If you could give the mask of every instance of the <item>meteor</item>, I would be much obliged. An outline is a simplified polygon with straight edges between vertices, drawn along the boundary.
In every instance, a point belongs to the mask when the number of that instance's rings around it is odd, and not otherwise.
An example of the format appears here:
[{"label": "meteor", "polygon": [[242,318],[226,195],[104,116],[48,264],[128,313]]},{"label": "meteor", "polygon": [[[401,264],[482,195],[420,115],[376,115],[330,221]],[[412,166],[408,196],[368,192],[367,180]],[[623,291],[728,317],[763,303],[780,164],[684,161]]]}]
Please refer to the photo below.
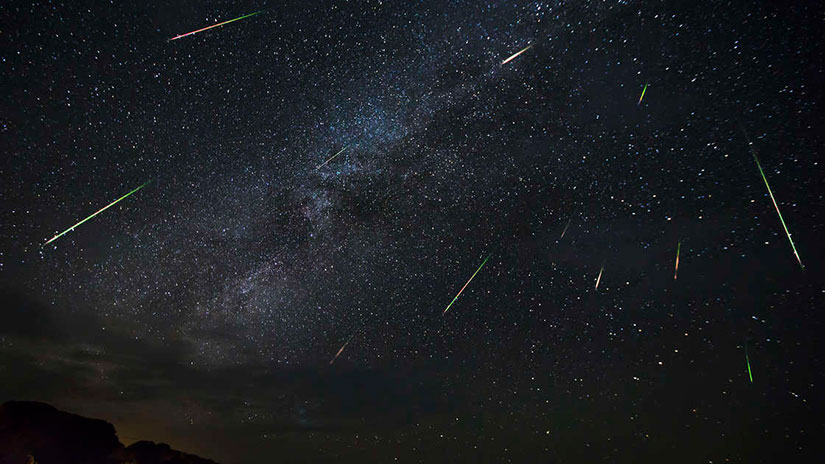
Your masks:
[{"label": "meteor", "polygon": [[442,315],[446,314],[446,313],[464,290],[478,273],[481,269],[486,263],[490,256],[488,255],[481,264],[475,272],[465,284],[443,312]]},{"label": "meteor", "polygon": [[532,44],[526,47],[508,58],[501,63],[502,65],[506,64],[514,59],[532,47]]},{"label": "meteor", "polygon": [[751,383],[753,383],[753,381],[750,363],[749,364],[749,359],[747,347],[747,342],[745,345],[745,351],[746,361],[750,382]]},{"label": "meteor", "polygon": [[755,161],[762,178],[765,184],[770,197],[775,208],[781,223],[791,246],[794,254],[801,268],[804,270],[805,267],[801,261],[801,259],[796,249],[790,233],[782,216],[777,203],[768,182],[763,170],[754,150],[748,135],[743,125],[742,124],[742,129],[745,134],[752,155]]},{"label": "meteor", "polygon": [[179,35],[168,40],[171,41],[176,40],[181,38],[201,32],[210,29],[217,27],[240,20],[253,16],[258,15],[264,11],[258,11],[253,13],[249,14],[233,19],[199,29],[194,31]]},{"label": "meteor", "polygon": [[604,268],[604,264],[603,264],[598,275],[595,285],[595,288],[597,291],[600,281]]},{"label": "meteor", "polygon": [[572,216],[568,221],[568,222],[565,227],[561,235],[560,239],[564,239],[563,238],[572,220]]},{"label": "meteor", "polygon": [[649,84],[646,83],[644,87],[638,102],[637,105],[640,105],[645,94],[647,88]]},{"label": "meteor", "polygon": [[69,228],[45,242],[42,246],[47,245],[70,231],[72,231],[77,227],[101,213],[107,209],[141,189],[152,181],[150,180],[109,204],[86,218]]},{"label": "meteor", "polygon": [[355,335],[354,333],[338,351],[334,357],[332,359],[329,364],[332,365],[337,358],[338,358]]},{"label": "meteor", "polygon": [[676,280],[677,279],[679,263],[679,259],[681,242],[679,240],[677,247],[677,252],[675,264],[674,280]]},{"label": "meteor", "polygon": [[342,153],[348,148],[346,147],[344,147],[344,148],[321,164],[316,167],[316,170],[318,170],[322,167],[328,163],[333,159]]}]

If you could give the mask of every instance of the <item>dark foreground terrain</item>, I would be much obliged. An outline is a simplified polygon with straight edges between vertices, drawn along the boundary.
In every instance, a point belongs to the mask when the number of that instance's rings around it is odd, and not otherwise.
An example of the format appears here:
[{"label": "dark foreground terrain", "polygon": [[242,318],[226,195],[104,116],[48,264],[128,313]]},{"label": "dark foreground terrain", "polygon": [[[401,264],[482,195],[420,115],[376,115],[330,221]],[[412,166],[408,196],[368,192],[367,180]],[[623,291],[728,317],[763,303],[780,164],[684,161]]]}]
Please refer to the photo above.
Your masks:
[{"label": "dark foreground terrain", "polygon": [[210,460],[171,449],[167,444],[139,441],[127,447],[120,443],[113,425],[103,420],[92,419],[61,411],[46,403],[22,401],[10,401],[0,405],[0,464],[26,464],[35,462],[39,464],[154,464],[158,463],[173,464],[217,464]]}]

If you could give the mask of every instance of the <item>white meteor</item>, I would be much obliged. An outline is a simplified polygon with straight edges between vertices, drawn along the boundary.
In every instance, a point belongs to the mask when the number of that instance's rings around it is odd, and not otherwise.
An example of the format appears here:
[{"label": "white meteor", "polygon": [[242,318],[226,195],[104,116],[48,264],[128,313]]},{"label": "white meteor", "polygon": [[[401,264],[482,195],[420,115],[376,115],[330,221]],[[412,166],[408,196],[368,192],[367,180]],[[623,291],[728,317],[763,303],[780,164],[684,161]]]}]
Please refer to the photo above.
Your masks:
[{"label": "white meteor", "polygon": [[345,147],[328,159],[321,164],[316,167],[316,171],[317,170],[324,166],[339,155],[344,152],[347,148],[348,147]]},{"label": "white meteor", "polygon": [[506,64],[514,59],[532,47],[532,44],[526,47],[520,51],[514,54],[505,60],[501,63],[502,65]]}]

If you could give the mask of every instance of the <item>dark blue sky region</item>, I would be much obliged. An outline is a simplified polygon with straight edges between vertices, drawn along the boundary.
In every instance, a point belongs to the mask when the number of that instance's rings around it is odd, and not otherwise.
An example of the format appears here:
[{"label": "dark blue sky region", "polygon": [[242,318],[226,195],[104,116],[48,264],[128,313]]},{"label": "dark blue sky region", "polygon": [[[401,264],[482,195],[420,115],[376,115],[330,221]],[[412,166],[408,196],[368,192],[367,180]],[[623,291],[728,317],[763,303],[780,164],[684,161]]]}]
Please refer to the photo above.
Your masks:
[{"label": "dark blue sky region", "polygon": [[[0,400],[31,399],[114,423],[124,443],[140,439],[159,441],[222,462],[763,462],[817,460],[821,415],[823,300],[823,94],[822,7],[814,2],[657,2],[289,1],[285,2],[175,2],[158,6],[139,2],[12,2],[0,6],[2,72],[0,191]],[[806,269],[800,269],[750,151],[757,154]],[[150,179],[150,185],[46,246],[43,242]],[[264,13],[176,40],[169,38],[259,10]],[[489,260],[445,315],[443,311],[487,255]],[[679,275],[673,280],[677,244],[681,243]],[[745,343],[754,376],[748,378]]]}]

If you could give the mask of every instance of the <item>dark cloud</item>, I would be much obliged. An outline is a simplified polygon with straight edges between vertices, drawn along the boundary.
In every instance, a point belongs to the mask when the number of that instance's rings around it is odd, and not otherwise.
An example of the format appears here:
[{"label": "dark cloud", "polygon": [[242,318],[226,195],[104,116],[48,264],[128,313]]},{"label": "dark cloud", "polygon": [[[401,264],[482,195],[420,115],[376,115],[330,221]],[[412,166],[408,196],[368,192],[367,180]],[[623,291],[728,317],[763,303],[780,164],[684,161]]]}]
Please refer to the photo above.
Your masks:
[{"label": "dark cloud", "polygon": [[184,415],[188,404],[205,406],[213,414],[215,423],[240,421],[253,423],[260,430],[273,435],[290,431],[337,430],[355,427],[397,427],[407,425],[425,415],[437,413],[455,400],[455,393],[444,392],[445,385],[437,372],[397,371],[336,367],[321,371],[297,367],[274,367],[252,362],[225,367],[203,369],[194,367],[188,362],[193,347],[183,341],[139,340],[117,327],[102,331],[100,319],[79,312],[70,316],[7,289],[2,295],[5,306],[0,334],[4,344],[0,366],[11,375],[0,391],[0,398],[48,398],[60,404],[70,403],[86,396],[115,408],[121,404],[162,403]]}]

